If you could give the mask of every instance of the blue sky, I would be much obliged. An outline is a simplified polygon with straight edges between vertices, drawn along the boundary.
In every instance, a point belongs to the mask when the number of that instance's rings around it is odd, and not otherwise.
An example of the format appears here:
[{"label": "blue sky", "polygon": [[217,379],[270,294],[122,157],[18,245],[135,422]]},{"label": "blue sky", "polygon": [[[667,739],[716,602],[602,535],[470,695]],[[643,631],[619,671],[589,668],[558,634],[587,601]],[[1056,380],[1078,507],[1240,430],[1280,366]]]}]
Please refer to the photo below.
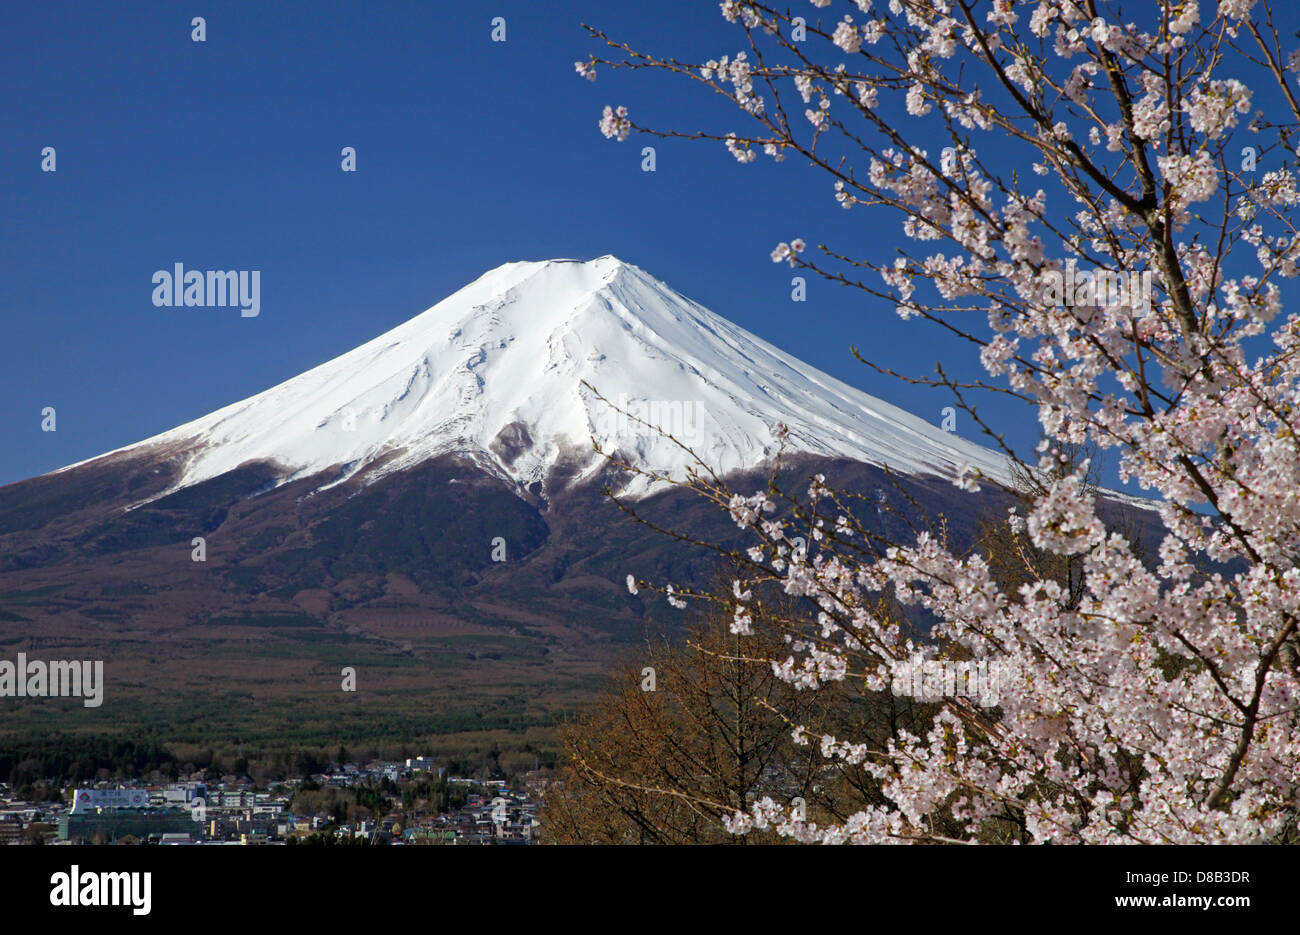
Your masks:
[{"label": "blue sky", "polygon": [[[805,305],[790,302],[790,269],[768,259],[773,245],[798,235],[886,258],[900,236],[897,216],[838,209],[827,181],[793,161],[740,166],[718,145],[658,141],[656,173],[640,171],[640,141],[611,144],[595,128],[603,104],[626,103],[640,120],[663,126],[745,129],[741,119],[681,81],[604,71],[594,84],[577,77],[572,62],[597,49],[578,24],[591,22],[639,47],[693,60],[735,52],[741,38],[710,2],[626,3],[495,0],[490,3],[205,3],[7,4],[0,16],[0,257],[0,334],[0,484],[15,481],[145,438],[262,390],[337,355],[411,317],[492,267],[511,260],[617,254],[799,358],[938,424],[946,397],[878,375],[851,359],[850,344],[905,372],[928,374],[941,356],[974,364],[969,351],[936,344],[931,328],[898,320],[890,304],[813,279]],[[192,269],[260,269],[262,314],[247,320],[229,308],[156,308],[151,301],[153,272],[179,262]],[[1031,412],[988,405],[1020,446],[1037,438]],[[41,149],[56,147],[57,173],[40,172]],[[358,172],[340,171],[342,147],[356,147]],[[490,41],[492,17],[506,17],[507,42]],[[192,42],[190,19],[205,16],[207,42]],[[57,432],[41,432],[41,410],[57,409]],[[978,435],[963,416],[960,434]]]}]

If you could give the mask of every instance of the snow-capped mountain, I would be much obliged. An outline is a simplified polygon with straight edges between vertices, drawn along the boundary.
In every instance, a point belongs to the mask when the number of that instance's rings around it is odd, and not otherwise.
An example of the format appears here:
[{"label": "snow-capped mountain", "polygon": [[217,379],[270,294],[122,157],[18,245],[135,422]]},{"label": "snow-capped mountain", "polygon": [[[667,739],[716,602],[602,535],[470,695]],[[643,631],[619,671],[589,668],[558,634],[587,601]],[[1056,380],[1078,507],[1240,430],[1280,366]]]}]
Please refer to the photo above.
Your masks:
[{"label": "snow-capped mountain", "polygon": [[[846,507],[873,535],[902,543],[939,523],[957,550],[973,547],[981,522],[1006,515],[1012,497],[992,483],[971,494],[950,483],[963,462],[1009,482],[1001,457],[817,371],[689,300],[634,266],[608,256],[589,261],[520,262],[501,266],[386,334],[258,395],[106,456],[0,488],[0,638],[25,649],[56,646],[78,658],[104,659],[115,676],[113,722],[141,733],[168,719],[189,725],[197,715],[242,739],[258,724],[279,744],[287,732],[313,743],[346,725],[409,725],[410,733],[500,730],[541,723],[589,693],[592,678],[653,633],[673,633],[683,618],[666,602],[628,593],[626,576],[706,590],[721,572],[717,554],[656,530],[737,549],[750,542],[723,509],[687,490],[629,486],[639,524],[601,496],[603,486],[627,481],[591,448],[591,439],[654,471],[683,476],[691,456],[636,420],[659,424],[747,493],[766,482],[782,422],[795,455],[776,478],[782,490],[797,491],[810,472],[824,473],[832,487],[861,496]],[[338,690],[343,665],[357,667],[366,697]],[[621,418],[584,383],[634,416]],[[37,712],[32,730],[50,729]]]},{"label": "snow-capped mountain", "polygon": [[[589,696],[592,678],[653,633],[673,633],[683,618],[664,601],[628,593],[627,576],[707,590],[721,571],[717,554],[656,530],[735,548],[750,542],[724,510],[689,490],[667,489],[637,502],[635,523],[600,494],[626,479],[591,449],[591,438],[653,470],[681,477],[691,456],[636,420],[662,425],[745,493],[766,482],[780,422],[788,426],[793,456],[776,478],[781,489],[795,492],[811,472],[823,472],[833,488],[861,496],[845,507],[877,537],[904,542],[939,523],[957,550],[973,547],[982,522],[1005,515],[1013,497],[990,483],[974,494],[951,484],[954,470],[966,462],[996,480],[1009,480],[1000,457],[821,373],[690,301],[636,267],[608,256],[587,262],[558,260],[502,265],[389,333],[263,393],[106,456],[0,488],[0,638],[28,652],[55,646],[73,658],[103,659],[113,674],[113,724],[142,734],[167,721],[282,744],[287,736],[312,744],[350,725],[451,733],[549,725],[555,712]],[[357,667],[365,695],[338,690],[342,665]],[[33,732],[52,729],[44,708],[28,708]],[[1160,531],[1149,513],[1135,521],[1153,543]],[[620,418],[583,383],[633,415]]]},{"label": "snow-capped mountain", "polygon": [[[685,297],[637,267],[608,255],[589,261],[511,262],[490,271],[431,308],[381,336],[271,389],[109,455],[139,454],[158,446],[180,453],[183,465],[170,492],[208,480],[253,461],[279,464],[281,482],[324,474],[323,487],[355,477],[367,482],[447,453],[467,455],[488,472],[516,484],[547,489],[559,465],[568,484],[603,469],[590,441],[622,452],[647,469],[681,478],[693,459],[676,444],[637,420],[651,424],[685,442],[711,467],[721,472],[758,467],[778,452],[777,422],[789,427],[788,450],[864,462],[915,475],[949,476],[967,464],[995,480],[1007,480],[1006,459],[814,369]],[[625,493],[636,496],[654,488],[639,479]]]}]

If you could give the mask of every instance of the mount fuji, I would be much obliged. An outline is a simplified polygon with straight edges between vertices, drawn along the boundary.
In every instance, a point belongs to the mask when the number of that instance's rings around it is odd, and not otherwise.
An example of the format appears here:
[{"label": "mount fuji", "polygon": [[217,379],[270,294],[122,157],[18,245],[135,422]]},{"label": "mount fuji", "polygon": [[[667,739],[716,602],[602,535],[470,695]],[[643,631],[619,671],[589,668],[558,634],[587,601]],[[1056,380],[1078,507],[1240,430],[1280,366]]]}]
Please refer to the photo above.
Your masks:
[{"label": "mount fuji", "polygon": [[[591,261],[511,262],[486,273],[435,306],[375,339],[271,389],[104,457],[135,456],[151,451],[179,452],[184,463],[168,494],[256,461],[276,464],[278,484],[314,475],[326,487],[360,476],[368,483],[447,453],[466,455],[486,471],[517,486],[549,492],[559,468],[567,484],[581,483],[605,469],[605,460],[591,448],[593,438],[604,451],[619,451],[647,470],[681,479],[693,458],[672,440],[685,429],[696,455],[720,473],[759,468],[777,453],[776,423],[789,426],[787,450],[831,458],[846,458],[915,475],[951,476],[965,464],[1002,483],[1009,478],[1004,456],[946,432],[802,363],[685,297],[637,267],[607,255]],[[664,486],[637,476],[622,493],[641,497]]]},{"label": "mount fuji", "polygon": [[[634,265],[607,257],[510,263],[492,270],[399,327],[268,390],[153,437],[0,490],[0,641],[14,651],[105,661],[105,700],[101,707],[30,705],[7,712],[0,732],[159,730],[171,741],[316,742],[543,729],[592,693],[613,660],[634,652],[647,633],[675,626],[681,616],[660,601],[629,595],[626,574],[688,586],[709,585],[715,558],[629,520],[600,494],[608,487],[653,522],[709,541],[738,543],[742,535],[723,511],[673,484],[615,468],[591,442],[662,478],[685,479],[694,455],[745,493],[765,484],[787,430],[780,480],[790,490],[818,471],[837,487],[888,497],[893,507],[867,518],[889,537],[907,538],[913,521],[942,516],[959,541],[988,510],[1004,510],[1010,472],[1002,457],[819,372],[687,298]],[[972,495],[951,483],[964,464],[997,482]],[[354,668],[358,692],[340,692],[339,672]]]}]

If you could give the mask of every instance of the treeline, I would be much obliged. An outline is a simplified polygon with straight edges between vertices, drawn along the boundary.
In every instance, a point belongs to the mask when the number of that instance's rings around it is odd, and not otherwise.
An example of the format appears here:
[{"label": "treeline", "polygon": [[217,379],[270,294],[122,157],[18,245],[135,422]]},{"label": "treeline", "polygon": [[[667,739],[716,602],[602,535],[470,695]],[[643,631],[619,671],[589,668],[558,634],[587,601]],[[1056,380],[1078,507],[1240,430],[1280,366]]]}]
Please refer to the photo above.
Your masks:
[{"label": "treeline", "polygon": [[299,815],[313,814],[327,816],[332,825],[341,825],[372,818],[379,818],[395,808],[400,799],[401,811],[440,814],[454,812],[467,804],[469,794],[474,791],[482,792],[482,788],[424,777],[397,783],[385,778],[377,782],[343,788],[323,787],[311,780],[306,781],[295,793],[290,803],[290,811]]},{"label": "treeline", "polygon": [[108,736],[52,735],[47,737],[0,740],[0,780],[7,782],[16,797],[38,801],[43,794],[57,800],[59,788],[95,782],[136,781],[171,781],[198,773],[208,782],[218,782],[226,776],[246,777],[259,785],[322,774],[347,763],[379,760],[401,762],[410,756],[433,753],[445,774],[479,780],[498,779],[512,781],[536,767],[554,767],[558,753],[524,741],[516,747],[495,740],[481,749],[445,746],[455,752],[441,753],[438,743],[420,747],[379,745],[349,749],[344,746],[302,749],[246,750],[239,745],[211,746],[164,742],[156,736],[137,740]]},{"label": "treeline", "polygon": [[175,777],[179,772],[180,766],[164,744],[155,738],[136,740],[96,737],[52,736],[4,743],[0,751],[0,774],[19,798],[23,798],[39,784],[57,786],[82,783],[102,778],[126,778],[158,773]]},{"label": "treeline", "polygon": [[384,779],[379,784],[354,786],[346,788],[322,787],[312,781],[305,782],[295,793],[290,803],[290,811],[297,815],[318,814],[327,815],[331,824],[340,825],[361,820],[382,817],[391,807],[393,798],[399,794],[399,787],[390,780]]},{"label": "treeline", "polygon": [[466,806],[468,799],[469,789],[463,784],[452,784],[444,780],[435,782],[426,778],[404,784],[401,790],[402,805],[404,810],[411,811],[419,809],[436,814],[442,814],[455,811]]}]

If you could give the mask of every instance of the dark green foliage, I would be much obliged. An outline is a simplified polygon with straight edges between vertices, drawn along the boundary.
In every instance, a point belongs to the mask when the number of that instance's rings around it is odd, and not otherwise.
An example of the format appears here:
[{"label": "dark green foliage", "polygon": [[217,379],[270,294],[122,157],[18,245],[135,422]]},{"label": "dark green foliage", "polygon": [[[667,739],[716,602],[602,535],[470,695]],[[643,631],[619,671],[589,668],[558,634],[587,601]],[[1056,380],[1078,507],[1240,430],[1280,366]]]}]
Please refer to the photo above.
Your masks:
[{"label": "dark green foliage", "polygon": [[41,739],[32,738],[6,742],[0,750],[0,775],[14,787],[43,780],[73,784],[94,779],[98,770],[105,769],[115,775],[138,776],[172,763],[172,757],[156,737],[140,740],[95,736],[54,736]]}]

